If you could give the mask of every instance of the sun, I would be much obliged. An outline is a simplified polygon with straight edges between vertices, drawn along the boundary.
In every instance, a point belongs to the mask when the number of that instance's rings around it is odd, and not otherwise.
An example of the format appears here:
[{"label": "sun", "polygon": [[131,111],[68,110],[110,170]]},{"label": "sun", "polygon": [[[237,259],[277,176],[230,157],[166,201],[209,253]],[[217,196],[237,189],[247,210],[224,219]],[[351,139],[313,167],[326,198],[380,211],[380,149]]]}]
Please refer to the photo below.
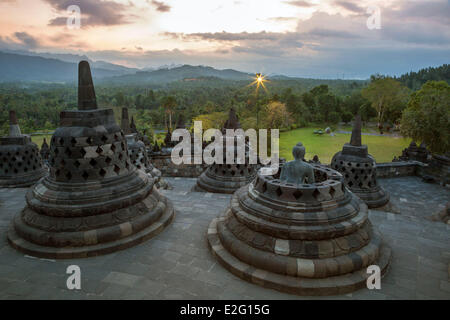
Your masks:
[{"label": "sun", "polygon": [[268,82],[268,80],[264,78],[266,77],[260,73],[256,73],[255,77],[253,82],[248,85],[251,86],[252,86],[256,84],[256,93],[261,85],[266,92],[267,92],[266,85],[265,87],[265,82]]}]

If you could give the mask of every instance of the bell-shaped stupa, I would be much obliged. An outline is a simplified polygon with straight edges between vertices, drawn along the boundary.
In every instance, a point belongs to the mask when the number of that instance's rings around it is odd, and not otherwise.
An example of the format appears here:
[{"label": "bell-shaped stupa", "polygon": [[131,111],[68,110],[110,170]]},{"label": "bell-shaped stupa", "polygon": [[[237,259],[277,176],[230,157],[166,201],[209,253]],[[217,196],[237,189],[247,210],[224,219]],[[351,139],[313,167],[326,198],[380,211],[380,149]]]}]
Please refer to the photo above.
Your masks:
[{"label": "bell-shaped stupa", "polygon": [[[144,171],[149,177],[153,179],[156,187],[158,188],[162,187],[167,189],[168,185],[165,181],[161,181],[161,172],[153,166],[148,155],[147,149],[143,141],[139,140],[137,133],[133,132],[132,126],[130,125],[128,115],[128,109],[123,107],[122,112],[122,120],[121,118],[122,130],[124,132],[130,132],[132,133],[126,134],[126,138],[128,147],[129,156],[132,164],[140,170]],[[131,127],[131,131],[129,130]]]},{"label": "bell-shaped stupa", "polygon": [[346,143],[343,147],[342,151],[340,151],[333,156],[331,164],[332,168],[340,172],[344,177],[345,183],[348,188],[365,202],[369,208],[375,208],[383,206],[387,204],[389,200],[389,195],[382,187],[378,185],[376,177],[376,160],[369,154],[367,145],[362,145],[361,140],[361,118],[357,114],[355,120],[350,143]]},{"label": "bell-shaped stupa", "polygon": [[[230,137],[226,135],[226,129],[230,129],[234,130],[241,129],[241,126],[235,111],[232,107],[229,112],[229,117],[222,128],[223,164],[215,163],[209,166],[199,177],[195,188],[198,191],[203,191],[217,193],[234,193],[237,189],[250,183],[256,176],[258,165],[249,163],[249,146],[244,140],[245,146],[245,163],[241,164],[237,164],[237,149],[238,141],[237,137],[233,136]],[[234,164],[226,164],[226,143],[228,139],[233,139],[234,149]]]},{"label": "bell-shaped stupa", "polygon": [[40,153],[41,157],[45,164],[48,164],[48,160],[50,155],[50,149],[48,144],[46,140],[46,138],[44,138],[41,146]]},{"label": "bell-shaped stupa", "polygon": [[220,216],[212,221],[208,229],[208,243],[213,254],[224,267],[240,278],[262,286],[293,294],[304,295],[330,295],[343,294],[365,287],[367,282],[367,266],[378,265],[382,275],[386,272],[391,256],[391,249],[384,244],[380,235],[372,226],[368,216],[368,207],[345,187],[341,174],[334,170],[317,164],[309,164],[302,160],[305,148],[299,143],[293,150],[295,160],[282,164],[281,169],[276,175],[263,175],[259,172],[257,178],[248,185],[237,190],[232,197],[230,205]]},{"label": "bell-shaped stupa", "polygon": [[9,241],[13,247],[30,255],[48,258],[73,258],[94,256],[109,253],[136,245],[161,232],[172,220],[174,213],[171,203],[155,189],[153,180],[131,163],[128,153],[126,138],[115,121],[112,109],[97,109],[95,94],[88,62],[82,61],[79,66],[78,110],[62,111],[60,117],[60,126],[52,136],[50,147],[50,175],[29,190],[26,196],[27,205],[23,211],[16,215],[8,234]]},{"label": "bell-shaped stupa", "polygon": [[10,119],[10,128],[9,135],[4,137],[0,138],[0,187],[28,187],[34,184],[41,178],[47,174],[47,170],[43,165],[42,159],[36,144],[31,142],[31,138],[27,135],[22,134],[18,124],[15,111],[10,111],[9,115]]}]

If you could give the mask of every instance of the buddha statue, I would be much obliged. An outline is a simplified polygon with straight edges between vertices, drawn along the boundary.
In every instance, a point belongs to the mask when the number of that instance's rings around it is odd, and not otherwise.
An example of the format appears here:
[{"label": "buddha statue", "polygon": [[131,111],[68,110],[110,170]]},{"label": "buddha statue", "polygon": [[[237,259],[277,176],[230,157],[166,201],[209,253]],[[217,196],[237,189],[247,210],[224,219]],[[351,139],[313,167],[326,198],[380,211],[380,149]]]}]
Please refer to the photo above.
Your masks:
[{"label": "buddha statue", "polygon": [[280,180],[284,182],[295,184],[304,184],[306,183],[311,184],[315,182],[314,175],[313,167],[309,164],[303,161],[305,154],[305,148],[300,141],[293,149],[294,160],[288,162],[282,167],[280,176]]}]

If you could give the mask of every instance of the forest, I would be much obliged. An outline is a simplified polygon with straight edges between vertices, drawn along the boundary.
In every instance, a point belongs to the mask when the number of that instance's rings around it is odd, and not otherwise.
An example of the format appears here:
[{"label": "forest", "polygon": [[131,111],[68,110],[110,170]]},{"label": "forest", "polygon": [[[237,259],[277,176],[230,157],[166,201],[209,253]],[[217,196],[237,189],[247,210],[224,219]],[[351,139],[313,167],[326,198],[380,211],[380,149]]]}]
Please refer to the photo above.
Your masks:
[{"label": "forest", "polygon": [[[333,126],[340,122],[349,123],[358,112],[364,121],[377,123],[381,132],[399,129],[404,111],[409,106],[426,83],[442,83],[432,90],[443,90],[443,117],[448,119],[449,104],[448,85],[450,78],[448,64],[437,68],[429,68],[406,74],[396,78],[380,75],[374,75],[368,80],[338,80],[294,79],[279,77],[270,78],[265,83],[265,89],[250,85],[253,80],[226,80],[213,77],[202,77],[185,79],[164,84],[127,85],[101,82],[96,87],[97,101],[100,108],[113,107],[118,121],[121,107],[128,107],[139,129],[151,134],[156,130],[160,131],[175,127],[181,114],[185,125],[189,125],[194,120],[202,120],[204,129],[221,126],[230,107],[235,107],[244,128],[278,128],[285,131],[310,126]],[[49,83],[23,82],[0,84],[0,134],[5,135],[8,131],[8,111],[12,109],[17,111],[22,131],[26,133],[50,132],[58,127],[60,111],[76,108],[77,92],[75,85]],[[411,131],[403,131],[412,136]]]}]

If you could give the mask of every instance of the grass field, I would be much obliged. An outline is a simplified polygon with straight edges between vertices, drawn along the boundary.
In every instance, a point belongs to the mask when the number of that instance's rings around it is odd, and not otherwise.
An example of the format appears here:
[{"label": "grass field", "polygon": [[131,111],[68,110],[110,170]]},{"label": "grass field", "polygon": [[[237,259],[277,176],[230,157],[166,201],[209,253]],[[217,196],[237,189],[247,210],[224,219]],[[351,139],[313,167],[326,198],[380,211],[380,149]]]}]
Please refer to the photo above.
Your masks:
[{"label": "grass field", "polygon": [[[316,135],[312,132],[317,128],[303,128],[280,133],[280,156],[286,158],[286,160],[293,160],[292,147],[298,142],[303,142],[307,152],[305,157],[307,160],[312,159],[314,155],[318,155],[321,162],[326,164],[330,163],[334,154],[342,149],[343,144],[349,142],[350,138],[350,134],[338,134],[336,133],[334,137],[327,134],[320,135]],[[410,139],[386,136],[376,136],[362,135],[362,142],[368,145],[369,153],[374,156],[377,162],[391,162],[394,156],[401,156],[401,151],[409,145]],[[31,138],[40,148],[44,137],[48,138],[46,143],[50,143],[51,135],[38,135]],[[163,141],[164,134],[158,134],[159,143]],[[346,128],[341,128],[341,130],[346,130],[351,131],[350,127]]]},{"label": "grass field", "polygon": [[[335,134],[335,136],[331,136],[327,134],[319,135],[313,134],[314,128],[303,128],[280,133],[280,156],[286,158],[286,160],[293,160],[292,147],[298,142],[302,142],[306,149],[306,160],[312,159],[314,155],[318,155],[321,163],[329,164],[334,154],[342,149],[343,144],[350,141],[350,134]],[[394,156],[399,156],[404,148],[408,146],[411,141],[410,139],[387,136],[376,136],[362,135],[362,143],[368,145],[369,153],[376,158],[377,163],[387,162],[391,162]]]}]

